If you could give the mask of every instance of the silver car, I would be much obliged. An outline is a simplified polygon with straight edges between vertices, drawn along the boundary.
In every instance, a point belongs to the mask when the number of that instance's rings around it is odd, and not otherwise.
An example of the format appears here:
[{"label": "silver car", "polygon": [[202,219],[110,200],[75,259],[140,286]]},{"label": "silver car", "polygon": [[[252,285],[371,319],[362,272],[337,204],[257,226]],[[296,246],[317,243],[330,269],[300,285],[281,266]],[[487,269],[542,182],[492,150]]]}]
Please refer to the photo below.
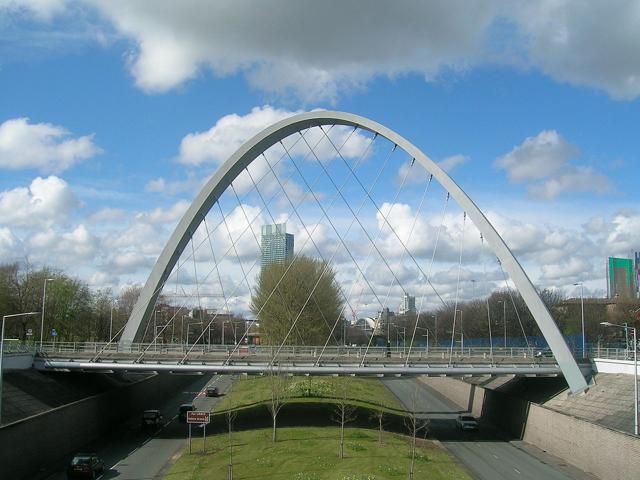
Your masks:
[{"label": "silver car", "polygon": [[467,414],[463,414],[458,416],[456,420],[456,424],[459,429],[463,431],[473,431],[478,430],[478,423],[476,419],[472,416]]}]

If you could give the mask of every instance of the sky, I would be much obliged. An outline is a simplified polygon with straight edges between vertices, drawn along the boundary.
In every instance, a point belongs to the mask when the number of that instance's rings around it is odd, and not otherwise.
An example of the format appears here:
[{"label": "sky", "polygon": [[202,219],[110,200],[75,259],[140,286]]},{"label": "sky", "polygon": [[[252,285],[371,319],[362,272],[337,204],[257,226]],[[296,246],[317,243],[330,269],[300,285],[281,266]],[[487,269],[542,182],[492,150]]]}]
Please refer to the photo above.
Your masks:
[{"label": "sky", "polygon": [[[317,109],[347,111],[366,117],[397,131],[445,169],[490,219],[538,287],[560,289],[570,296],[579,295],[576,282],[584,282],[586,295],[605,296],[607,256],[629,257],[640,248],[640,214],[637,189],[640,145],[640,5],[637,1],[581,2],[353,1],[327,2],[272,0],[266,9],[247,1],[0,0],[0,261],[58,268],[98,288],[119,289],[144,282],[175,226],[205,181],[244,141],[276,121],[299,112]],[[488,286],[500,286],[500,274],[474,234],[467,232],[466,264],[459,275],[457,256],[463,212],[440,219],[441,199],[418,213],[418,202],[428,176],[410,173],[406,194],[394,203],[392,193],[409,166],[399,154],[385,176],[380,200],[398,230],[416,223],[405,239],[426,263],[413,265],[375,207],[363,210],[362,221],[406,278],[407,288],[394,288],[394,299],[404,291],[420,294],[420,270],[426,269],[439,224],[446,224],[441,247],[433,280],[449,297],[462,289],[471,297],[482,271],[488,270]],[[247,250],[226,265],[219,286],[241,282],[236,275],[259,252],[248,234],[244,241]],[[280,193],[272,217],[288,221],[301,250],[306,233]],[[341,239],[323,219],[313,235],[328,258]],[[345,158],[355,162],[371,138],[359,131],[348,142]],[[242,205],[256,214],[255,229],[270,221],[255,191]],[[357,267],[340,253],[335,257],[339,276],[354,283]],[[385,155],[378,143],[365,156],[367,179]],[[248,224],[243,208],[228,204],[232,230]],[[343,233],[352,217],[344,205],[331,214]],[[320,200],[328,203],[331,189],[326,181],[316,189]],[[240,288],[236,308],[246,308],[249,286]],[[371,270],[381,292],[390,275]],[[318,218],[310,198],[302,201],[308,218]],[[294,196],[305,189],[302,181],[284,187]],[[322,161],[337,166],[336,155],[325,148]],[[201,269],[211,271],[211,261],[197,256]],[[350,204],[358,205],[357,193],[347,193]],[[269,167],[256,163],[256,174]],[[364,265],[369,252],[358,252]],[[336,128],[336,139],[347,134]],[[278,191],[272,178],[269,189]]]}]

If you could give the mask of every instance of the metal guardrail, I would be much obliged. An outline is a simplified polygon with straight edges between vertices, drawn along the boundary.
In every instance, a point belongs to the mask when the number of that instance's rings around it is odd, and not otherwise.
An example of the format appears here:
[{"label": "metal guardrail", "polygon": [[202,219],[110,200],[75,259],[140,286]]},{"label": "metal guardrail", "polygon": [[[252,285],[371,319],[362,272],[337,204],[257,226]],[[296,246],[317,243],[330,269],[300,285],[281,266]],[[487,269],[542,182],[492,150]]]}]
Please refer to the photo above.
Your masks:
[{"label": "metal guardrail", "polygon": [[[335,357],[360,358],[365,356],[385,356],[388,352],[394,357],[417,359],[428,358],[468,357],[485,358],[532,358],[537,355],[552,359],[553,355],[549,349],[542,349],[519,347],[453,347],[455,348],[425,346],[403,347],[369,347],[335,346],[324,348],[320,346],[283,346],[278,353],[279,356],[298,357]],[[175,354],[185,354],[190,350],[192,355],[212,353],[247,356],[273,356],[278,349],[272,346],[242,345],[197,344],[161,343],[135,343],[124,347],[116,343],[98,342],[46,342],[41,346],[37,344],[36,349],[38,353],[49,354],[98,353],[102,355],[118,353]]]}]

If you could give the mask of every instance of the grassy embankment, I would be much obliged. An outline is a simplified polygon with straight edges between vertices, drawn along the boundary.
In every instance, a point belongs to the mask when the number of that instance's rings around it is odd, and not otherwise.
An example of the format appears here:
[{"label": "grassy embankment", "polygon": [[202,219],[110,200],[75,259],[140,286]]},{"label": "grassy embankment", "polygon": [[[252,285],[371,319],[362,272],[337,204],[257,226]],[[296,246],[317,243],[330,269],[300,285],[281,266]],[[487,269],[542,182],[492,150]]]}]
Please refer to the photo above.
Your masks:
[{"label": "grassy embankment", "polygon": [[[233,480],[253,479],[300,480],[398,480],[407,478],[410,461],[409,438],[398,434],[386,433],[382,444],[378,443],[377,431],[347,428],[345,436],[345,459],[339,459],[339,427],[296,427],[279,429],[279,441],[272,444],[270,428],[233,433]],[[220,434],[207,439],[207,453],[182,454],[164,478],[168,480],[217,480],[227,478],[229,458],[228,435]],[[419,440],[414,469],[414,479],[448,479],[465,480],[471,478],[444,450],[431,442]],[[194,440],[194,452],[198,451],[202,444]]]},{"label": "grassy embankment", "polygon": [[[343,378],[333,377],[290,377],[286,391],[287,403],[335,403],[342,393],[342,384]],[[403,412],[403,407],[395,396],[376,378],[347,377],[347,393],[348,403],[361,407],[373,409],[382,409],[390,411]],[[270,397],[271,391],[267,377],[240,377],[233,385],[231,389],[215,407],[215,412],[224,411],[230,409],[240,409],[260,404],[267,401]]]}]

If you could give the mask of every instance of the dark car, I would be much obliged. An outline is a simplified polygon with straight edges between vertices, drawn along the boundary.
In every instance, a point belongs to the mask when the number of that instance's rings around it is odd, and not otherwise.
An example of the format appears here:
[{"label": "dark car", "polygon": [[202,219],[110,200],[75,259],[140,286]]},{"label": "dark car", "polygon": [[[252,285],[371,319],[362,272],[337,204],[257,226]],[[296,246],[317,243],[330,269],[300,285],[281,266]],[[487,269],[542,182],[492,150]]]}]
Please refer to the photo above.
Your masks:
[{"label": "dark car", "polygon": [[456,424],[459,429],[463,431],[470,431],[468,430],[474,431],[478,430],[478,423],[476,419],[470,415],[464,414],[458,416],[456,420]]},{"label": "dark car", "polygon": [[219,396],[219,391],[218,387],[210,386],[206,388],[205,393],[207,397],[215,397]]},{"label": "dark car", "polygon": [[194,404],[190,403],[186,403],[188,404],[184,404],[180,405],[178,414],[179,420],[180,422],[185,423],[186,423],[187,417],[187,412],[195,410]]},{"label": "dark car", "polygon": [[67,469],[67,478],[89,478],[94,479],[105,470],[104,461],[95,454],[93,453],[79,453],[74,456]]},{"label": "dark car", "polygon": [[163,420],[164,420],[163,416],[159,410],[145,410],[142,415],[141,424],[142,428],[153,427],[159,426],[163,425]]}]

